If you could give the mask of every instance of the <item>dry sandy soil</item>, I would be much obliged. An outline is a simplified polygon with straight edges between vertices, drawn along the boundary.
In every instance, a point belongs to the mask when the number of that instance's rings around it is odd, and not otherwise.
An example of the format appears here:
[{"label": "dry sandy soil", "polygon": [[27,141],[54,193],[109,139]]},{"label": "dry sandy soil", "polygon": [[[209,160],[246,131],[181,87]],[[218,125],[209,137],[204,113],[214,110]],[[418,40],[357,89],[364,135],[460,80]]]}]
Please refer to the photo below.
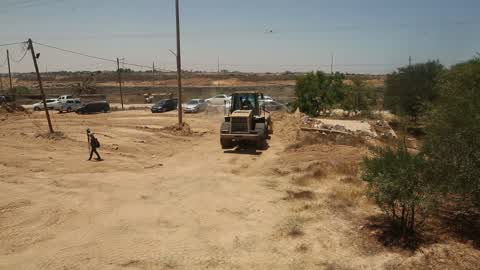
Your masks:
[{"label": "dry sandy soil", "polygon": [[[187,115],[186,120],[195,132],[190,136],[177,136],[161,128],[176,123],[175,113],[152,114],[148,111],[126,111],[95,115],[53,114],[54,128],[65,133],[63,137],[46,138],[44,116],[41,112],[28,115],[0,115],[0,269],[418,269],[474,269],[479,260],[479,252],[470,245],[453,242],[436,243],[413,252],[384,247],[377,239],[375,230],[367,226],[367,219],[380,213],[365,196],[365,186],[357,177],[357,163],[367,150],[362,146],[348,146],[299,140],[293,116],[275,116],[275,131],[269,149],[259,152],[252,149],[228,151],[221,150],[218,137],[219,115]],[[102,144],[100,151],[105,161],[86,161],[88,152],[85,131],[87,127],[93,129]]]}]

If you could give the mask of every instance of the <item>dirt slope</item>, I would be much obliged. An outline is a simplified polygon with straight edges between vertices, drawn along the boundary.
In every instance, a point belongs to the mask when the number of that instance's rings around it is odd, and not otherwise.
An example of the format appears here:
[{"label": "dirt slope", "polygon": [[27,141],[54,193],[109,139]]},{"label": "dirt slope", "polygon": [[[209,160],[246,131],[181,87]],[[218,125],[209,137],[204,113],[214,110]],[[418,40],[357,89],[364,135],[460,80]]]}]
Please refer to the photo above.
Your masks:
[{"label": "dirt slope", "polygon": [[[385,269],[407,258],[407,254],[386,249],[366,233],[362,227],[364,217],[379,212],[364,197],[362,184],[355,179],[355,164],[365,150],[361,147],[326,145],[309,145],[299,148],[290,147],[292,139],[284,132],[273,135],[269,149],[260,153],[250,150],[225,152],[220,149],[217,134],[220,115],[189,115],[185,117],[195,133],[188,137],[175,136],[161,129],[176,122],[175,113],[154,114],[147,111],[130,111],[85,116],[53,114],[54,128],[63,131],[65,137],[54,140],[38,136],[46,129],[42,113],[9,117],[3,121],[0,133],[0,188],[3,194],[0,198],[0,269]],[[86,127],[95,131],[102,145],[100,152],[106,161],[100,162],[87,162]],[[466,253],[465,260],[475,259],[478,253]],[[414,263],[423,262],[419,254]]]}]

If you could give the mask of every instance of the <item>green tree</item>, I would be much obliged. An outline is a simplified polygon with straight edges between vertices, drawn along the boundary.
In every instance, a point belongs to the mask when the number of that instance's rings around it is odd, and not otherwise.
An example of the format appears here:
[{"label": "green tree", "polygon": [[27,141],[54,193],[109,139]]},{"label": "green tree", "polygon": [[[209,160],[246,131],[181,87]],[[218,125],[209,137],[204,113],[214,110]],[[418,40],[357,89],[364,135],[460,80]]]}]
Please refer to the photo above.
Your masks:
[{"label": "green tree", "polygon": [[432,205],[433,199],[429,183],[425,179],[424,175],[425,161],[422,155],[409,153],[404,145],[399,145],[398,148],[377,148],[373,149],[374,157],[365,157],[362,166],[362,179],[368,183],[369,195],[385,213],[391,220],[394,228],[398,228],[402,236],[412,235],[415,231],[418,223],[417,217],[425,217]]},{"label": "green tree", "polygon": [[297,107],[303,112],[312,116],[317,116],[321,113],[327,113],[338,103],[343,99],[343,84],[344,74],[336,73],[331,76],[319,71],[316,72],[313,72],[297,77],[295,92],[297,99]]},{"label": "green tree", "polygon": [[430,62],[399,68],[398,71],[388,75],[386,81],[386,88],[384,102],[386,108],[396,113],[401,113],[409,116],[415,123],[421,115],[425,112],[426,106],[434,100],[438,96],[435,86],[437,79],[443,70],[443,66],[438,61],[430,61]]},{"label": "green tree", "polygon": [[375,105],[376,101],[373,91],[366,86],[363,81],[357,78],[353,78],[353,85],[351,86],[344,87],[343,92],[343,96],[341,102],[341,106],[343,110],[347,112],[349,117],[352,111],[356,115],[363,111],[368,111],[371,106]]},{"label": "green tree", "polygon": [[480,59],[475,59],[454,66],[440,78],[438,85],[439,96],[427,116],[427,134],[423,148],[423,152],[427,155],[431,169],[432,177],[443,191],[459,193],[474,199],[478,206],[480,206]]}]

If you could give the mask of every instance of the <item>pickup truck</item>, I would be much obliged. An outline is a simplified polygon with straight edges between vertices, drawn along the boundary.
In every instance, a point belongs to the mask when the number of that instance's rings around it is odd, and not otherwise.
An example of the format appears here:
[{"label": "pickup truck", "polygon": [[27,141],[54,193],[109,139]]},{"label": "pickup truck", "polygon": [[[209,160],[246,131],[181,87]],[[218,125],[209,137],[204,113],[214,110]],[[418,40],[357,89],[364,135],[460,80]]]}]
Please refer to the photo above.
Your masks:
[{"label": "pickup truck", "polygon": [[59,109],[58,109],[60,113],[65,112],[63,111],[69,112],[73,112],[82,107],[82,103],[81,103],[80,99],[68,99],[61,103],[61,105]]}]

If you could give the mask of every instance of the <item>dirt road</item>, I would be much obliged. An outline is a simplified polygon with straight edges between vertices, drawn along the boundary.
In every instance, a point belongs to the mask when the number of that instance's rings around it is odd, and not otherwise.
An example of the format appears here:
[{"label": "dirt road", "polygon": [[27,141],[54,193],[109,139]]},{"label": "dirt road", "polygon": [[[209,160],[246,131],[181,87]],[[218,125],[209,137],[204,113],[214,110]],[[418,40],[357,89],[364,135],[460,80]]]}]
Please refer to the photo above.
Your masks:
[{"label": "dirt road", "polygon": [[[222,151],[219,146],[217,130],[220,116],[190,115],[185,117],[195,133],[191,136],[175,136],[160,129],[176,122],[175,113],[153,114],[147,111],[126,111],[94,115],[53,114],[54,128],[63,132],[66,137],[55,140],[40,136],[45,129],[42,112],[26,116],[10,116],[1,122],[0,139],[1,152],[0,165],[0,269],[384,269],[402,260],[404,255],[387,249],[362,234],[361,217],[377,212],[360,192],[362,184],[353,179],[350,167],[365,149],[351,146],[313,145],[300,149],[291,146],[286,134],[274,134],[267,151]],[[102,145],[100,150],[105,162],[86,161],[88,154],[85,130],[88,126],[96,133]]]}]

